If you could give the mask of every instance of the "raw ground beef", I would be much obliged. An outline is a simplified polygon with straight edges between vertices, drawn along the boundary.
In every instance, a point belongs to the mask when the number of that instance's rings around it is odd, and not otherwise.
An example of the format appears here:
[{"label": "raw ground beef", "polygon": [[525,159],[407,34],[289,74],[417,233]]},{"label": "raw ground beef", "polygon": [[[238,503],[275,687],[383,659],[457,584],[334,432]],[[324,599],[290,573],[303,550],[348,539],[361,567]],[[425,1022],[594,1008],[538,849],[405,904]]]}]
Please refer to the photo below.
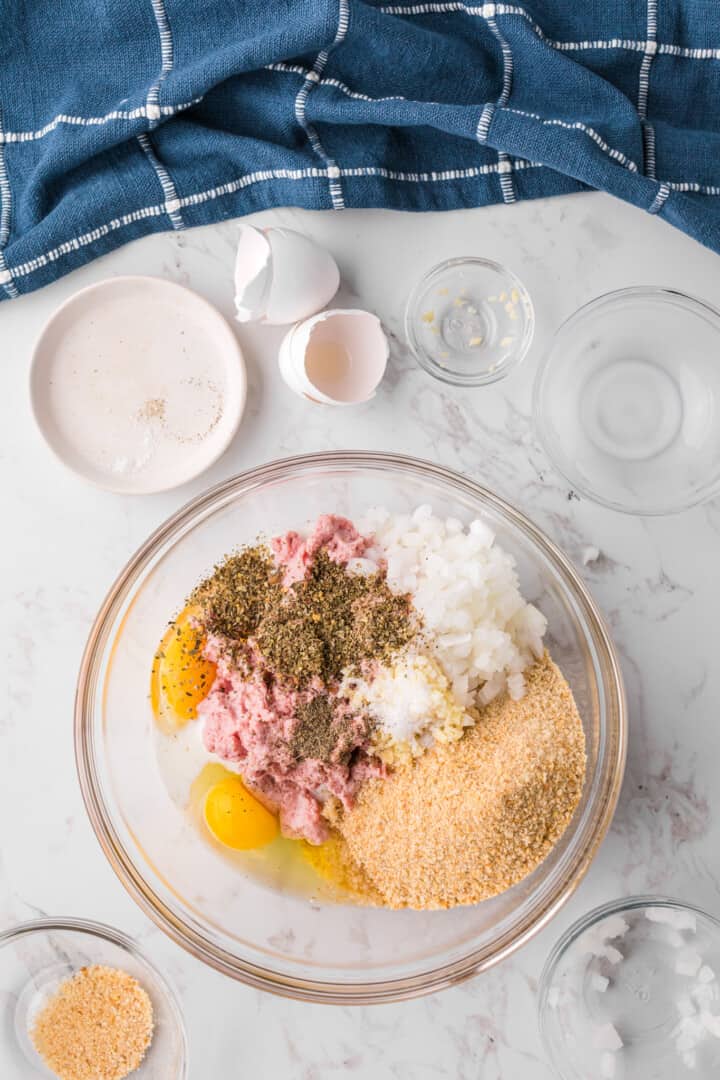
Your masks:
[{"label": "raw ground beef", "polygon": [[[203,741],[207,750],[226,761],[239,764],[244,781],[279,813],[282,832],[287,836],[300,837],[318,845],[328,837],[328,826],[322,815],[323,799],[330,795],[337,797],[346,809],[350,809],[364,780],[385,774],[380,760],[368,756],[366,721],[349,713],[341,698],[336,705],[344,720],[336,749],[327,761],[316,758],[296,758],[290,745],[298,724],[298,709],[326,689],[317,679],[301,690],[279,683],[263,664],[262,657],[249,645],[252,673],[244,673],[228,660],[225,641],[210,635],[204,654],[218,664],[216,678],[208,696],[198,706],[198,715],[204,723]],[[333,561],[343,564],[356,557],[361,557],[373,541],[361,535],[349,520],[332,515],[322,515],[307,539],[294,531],[274,539],[271,545],[277,564],[285,569],[284,582],[286,586],[302,579],[317,552],[323,549]]]},{"label": "raw ground beef", "polygon": [[344,565],[353,558],[362,557],[372,543],[372,538],[361,535],[349,519],[335,515],[326,514],[319,517],[313,530],[307,538],[296,532],[292,531],[271,540],[271,547],[277,564],[285,569],[283,583],[288,586],[302,579],[315,554],[322,548],[333,561]]}]

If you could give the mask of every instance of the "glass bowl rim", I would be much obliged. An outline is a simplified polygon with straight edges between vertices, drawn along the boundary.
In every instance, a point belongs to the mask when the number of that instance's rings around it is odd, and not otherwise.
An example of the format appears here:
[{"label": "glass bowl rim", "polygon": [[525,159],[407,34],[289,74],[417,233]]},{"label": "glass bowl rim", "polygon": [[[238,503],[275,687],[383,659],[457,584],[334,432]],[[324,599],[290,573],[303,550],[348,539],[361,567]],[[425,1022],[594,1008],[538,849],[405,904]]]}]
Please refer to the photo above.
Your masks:
[{"label": "glass bowl rim", "polygon": [[[490,385],[502,379],[518,366],[528,353],[534,337],[536,316],[532,299],[522,280],[508,267],[492,259],[478,256],[456,256],[440,262],[431,267],[414,285],[407,298],[404,316],[405,334],[413,356],[420,367],[430,375],[447,384],[469,388]],[[414,317],[421,294],[432,280],[448,269],[469,263],[482,266],[510,279],[513,287],[518,289],[529,312],[520,343],[510,359],[493,371],[478,372],[465,375],[442,368],[428,358],[417,337]]]},{"label": "glass bowl rim", "polygon": [[546,960],[538,981],[537,1000],[538,1025],[544,1049],[550,1062],[562,1080],[576,1080],[565,1072],[563,1063],[558,1061],[547,1030],[548,995],[556,968],[570,946],[587,930],[609,916],[649,907],[666,907],[691,912],[706,919],[720,931],[720,918],[695,904],[660,894],[635,894],[606,902],[593,908],[574,921],[557,940]]},{"label": "glass bowl rim", "polygon": [[98,921],[74,917],[54,916],[24,921],[0,931],[0,954],[5,946],[38,933],[66,932],[87,934],[104,940],[127,952],[148,969],[156,980],[175,1023],[181,1046],[181,1061],[176,1080],[187,1080],[189,1074],[188,1037],[183,1013],[178,994],[165,975],[140,947],[135,940],[116,928]]},{"label": "glass bowl rim", "polygon": [[[532,412],[533,426],[540,445],[556,471],[580,494],[597,505],[632,516],[643,517],[670,516],[703,504],[720,494],[720,465],[716,477],[681,504],[667,503],[649,504],[641,508],[600,495],[563,465],[552,448],[555,444],[547,430],[542,402],[545,391],[545,382],[551,367],[556,343],[561,336],[599,308],[630,298],[641,298],[675,302],[688,311],[711,318],[720,337],[720,309],[707,301],[672,287],[656,285],[638,285],[605,292],[585,302],[561,322],[553,334],[538,364],[532,391]],[[571,461],[570,457],[564,456],[563,460]]]},{"label": "glass bowl rim", "polygon": [[[101,848],[120,881],[144,913],[178,945],[214,969],[248,985],[300,1000],[347,1005],[361,1005],[410,999],[457,984],[503,960],[539,932],[568,899],[586,873],[610,825],[620,795],[627,750],[627,707],[619,659],[600,611],[567,556],[528,518],[490,490],[450,469],[419,458],[378,451],[319,451],[275,460],[243,472],[217,484],[184,505],[155,530],[128,561],[108,591],[90,631],[78,674],[74,722],[76,767],[85,808]],[[190,927],[154,893],[123,846],[105,807],[95,767],[93,714],[99,661],[116,617],[143,570],[161,544],[169,543],[187,523],[232,495],[255,490],[268,480],[300,475],[307,469],[321,467],[399,469],[422,478],[432,477],[490,504],[544,552],[570,578],[574,599],[581,602],[584,617],[596,635],[596,646],[607,668],[608,712],[615,716],[616,728],[610,732],[612,757],[608,759],[606,784],[598,791],[595,828],[573,860],[573,867],[557,884],[541,909],[531,912],[488,957],[486,947],[472,950],[461,958],[410,976],[358,983],[321,980],[281,973],[234,955]]]}]

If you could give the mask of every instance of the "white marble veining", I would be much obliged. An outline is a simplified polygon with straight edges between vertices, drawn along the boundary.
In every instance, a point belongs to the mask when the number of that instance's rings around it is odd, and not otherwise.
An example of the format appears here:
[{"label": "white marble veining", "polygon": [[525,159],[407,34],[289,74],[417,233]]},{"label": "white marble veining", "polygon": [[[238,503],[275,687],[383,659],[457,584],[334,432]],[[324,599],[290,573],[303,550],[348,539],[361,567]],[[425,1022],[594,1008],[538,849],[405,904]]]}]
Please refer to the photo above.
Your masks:
[{"label": "white marble veining", "polygon": [[[112,923],[137,936],[180,989],[189,1031],[192,1080],[247,1076],[273,1080],[329,1080],[346,1075],[364,1079],[551,1080],[537,1031],[534,988],[548,950],[571,920],[596,903],[630,892],[659,891],[697,902],[720,915],[720,723],[720,643],[716,615],[720,602],[720,503],[670,519],[636,520],[594,507],[569,491],[533,440],[528,406],[534,367],[554,327],[581,303],[607,290],[639,283],[672,285],[720,304],[720,260],[665,224],[608,197],[594,194],[446,214],[268,212],[257,219],[307,230],[334,252],[343,273],[342,299],[376,310],[394,338],[388,375],[375,401],[353,410],[319,409],[293,395],[280,380],[274,356],[282,330],[236,328],[250,367],[250,396],[245,420],[230,450],[207,474],[180,491],[152,497],[118,497],[90,488],[55,463],[30,419],[27,382],[30,349],[44,319],[71,292],[111,274],[150,272],[187,284],[232,314],[233,223],[139,241],[37,293],[0,306],[2,551],[2,646],[8,682],[0,716],[0,927],[47,913],[86,916]],[[114,576],[149,531],[186,500],[217,480],[281,455],[324,448],[393,449],[432,458],[478,479],[525,509],[573,558],[610,621],[623,661],[630,706],[630,754],[624,790],[612,830],[578,892],[552,924],[509,961],[460,988],[410,1003],[362,1009],[330,1009],[259,994],[207,970],[169,941],[138,911],[110,870],[87,822],[75,777],[72,738],[72,703],[78,663],[91,620]],[[443,387],[417,368],[402,341],[404,297],[420,273],[443,258],[463,254],[487,255],[507,264],[523,278],[535,302],[539,322],[534,346],[521,368],[498,386],[469,392]],[[598,560],[583,566],[582,552],[591,545],[601,550]]]}]

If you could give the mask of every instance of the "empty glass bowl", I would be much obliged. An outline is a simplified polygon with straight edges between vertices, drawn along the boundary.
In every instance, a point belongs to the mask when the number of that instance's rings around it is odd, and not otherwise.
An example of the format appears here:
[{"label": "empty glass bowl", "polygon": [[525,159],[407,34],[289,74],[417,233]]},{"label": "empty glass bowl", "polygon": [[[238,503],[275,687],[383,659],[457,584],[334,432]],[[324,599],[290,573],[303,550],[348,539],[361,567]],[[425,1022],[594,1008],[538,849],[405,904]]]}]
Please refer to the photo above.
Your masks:
[{"label": "empty glass bowl", "polygon": [[563,1080],[680,1080],[685,1077],[701,1080],[715,1080],[720,1074],[720,921],[693,906],[660,897],[641,896],[610,903],[594,910],[573,925],[554,948],[541,979],[539,1003],[540,1026],[549,1057]]},{"label": "empty glass bowl", "polygon": [[13,1078],[49,1078],[53,1076],[35,1050],[30,1037],[34,1018],[61,982],[85,966],[102,965],[122,970],[135,977],[151,998],[155,1024],[153,1039],[140,1067],[132,1073],[133,1080],[186,1080],[188,1073],[186,1035],[177,999],[165,980],[128,937],[107,926],[77,919],[43,919],[19,925],[0,934],[0,1075],[5,1080]]},{"label": "empty glass bowl", "polygon": [[643,287],[626,289],[601,296],[582,307],[560,327],[538,371],[534,394],[534,413],[538,436],[551,460],[576,491],[608,507],[628,513],[648,515],[675,513],[720,493],[720,314],[705,303],[667,288]]},{"label": "empty glass bowl", "polygon": [[447,383],[468,387],[489,384],[503,377],[522,360],[530,347],[534,330],[534,310],[526,289],[513,273],[492,260],[472,257],[450,259],[436,266],[421,279],[408,299],[405,318],[407,339],[420,365],[430,374]]},{"label": "empty glass bowl", "polygon": [[[162,929],[201,960],[251,985],[304,999],[351,1004],[406,998],[448,986],[493,964],[525,942],[554,914],[586,872],[612,817],[623,773],[626,737],[625,707],[619,666],[600,615],[570,562],[523,514],[467,478],[427,462],[381,453],[338,452],[306,455],[260,467],[221,484],[185,507],[153,534],[120,575],[104,603],[91,634],[79,678],[76,713],[76,747],[81,784],[90,818],[110,863],[133,896]],[[181,608],[188,593],[225,553],[239,545],[299,527],[328,511],[354,517],[376,504],[403,512],[431,503],[436,513],[469,522],[479,516],[495,531],[499,543],[515,557],[523,593],[540,607],[549,621],[548,645],[573,690],[586,733],[588,770],[580,804],[562,840],[535,872],[508,892],[478,905],[431,912],[397,911],[332,903],[316,892],[297,890],[283,877],[271,884],[250,867],[221,856],[168,793],[155,752],[153,716],[148,693],[151,662],[170,617]]]}]

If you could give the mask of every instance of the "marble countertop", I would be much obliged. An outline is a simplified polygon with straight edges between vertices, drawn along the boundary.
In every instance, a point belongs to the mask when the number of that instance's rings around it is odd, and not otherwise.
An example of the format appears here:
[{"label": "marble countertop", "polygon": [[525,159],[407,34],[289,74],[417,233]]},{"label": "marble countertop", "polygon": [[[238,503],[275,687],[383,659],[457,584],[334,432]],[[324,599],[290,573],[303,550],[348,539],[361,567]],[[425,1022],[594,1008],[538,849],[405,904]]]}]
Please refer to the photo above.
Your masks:
[{"label": "marble countertop", "polygon": [[[189,1032],[192,1080],[246,1076],[274,1080],[330,1080],[347,1074],[363,1080],[477,1080],[551,1080],[537,1031],[535,993],[542,965],[555,940],[574,918],[599,903],[628,893],[661,892],[693,901],[720,915],[720,754],[718,634],[720,519],[719,502],[670,519],[632,519],[591,505],[570,491],[533,441],[529,408],[533,371],[553,329],[580,304],[607,290],[640,283],[673,286],[720,303],[719,258],[661,222],[604,195],[587,194],[504,207],[420,216],[386,212],[313,213],[284,209],[256,217],[309,232],[334,252],[343,273],[343,299],[378,312],[394,340],[390,370],[374,402],[353,410],[322,410],[298,398],[281,382],[275,360],[278,331],[237,328],[249,368],[250,394],[244,422],[228,453],[205,475],[179,491],[151,497],[119,497],[90,488],[55,462],[35,429],[30,413],[27,384],[30,349],[45,318],[72,292],[109,275],[154,273],[190,286],[231,315],[231,277],[236,231],[233,223],[138,241],[42,291],[0,306],[0,356],[3,377],[1,477],[3,508],[2,650],[8,679],[0,721],[0,927],[45,914],[84,916],[115,924],[138,938],[180,990]],[[179,505],[206,487],[248,467],[291,453],[330,448],[399,450],[427,457],[472,476],[523,508],[574,560],[609,620],[623,663],[630,708],[630,746],[626,778],[615,822],[583,884],[551,925],[511,959],[465,985],[412,1003],[335,1010],[260,994],[208,970],[164,937],[140,912],[109,869],[86,818],[74,772],[72,710],[77,668],[91,620],[114,576],[147,534]],[[532,351],[520,369],[497,386],[469,392],[442,386],[417,369],[402,340],[403,300],[420,272],[441,259],[459,254],[485,254],[517,270],[535,300],[538,324]],[[581,553],[590,545],[602,552],[597,560],[584,567]]]}]

